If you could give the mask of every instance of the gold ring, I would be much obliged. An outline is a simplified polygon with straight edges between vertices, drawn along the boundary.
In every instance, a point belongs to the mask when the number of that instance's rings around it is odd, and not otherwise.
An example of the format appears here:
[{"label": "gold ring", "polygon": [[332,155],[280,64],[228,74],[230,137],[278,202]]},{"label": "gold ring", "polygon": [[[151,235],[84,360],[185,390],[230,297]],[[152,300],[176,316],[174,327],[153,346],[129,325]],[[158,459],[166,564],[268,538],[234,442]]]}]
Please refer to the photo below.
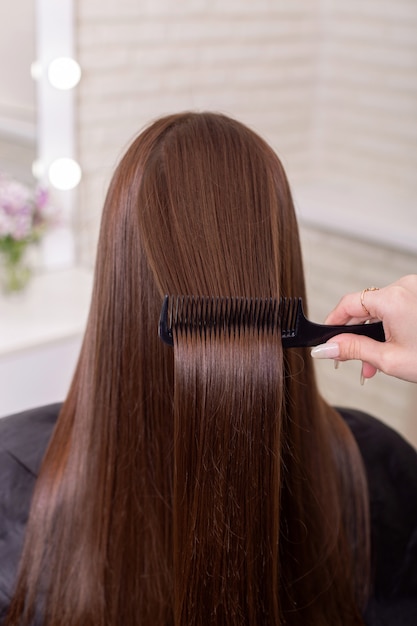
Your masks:
[{"label": "gold ring", "polygon": [[373,287],[370,287],[363,289],[361,293],[360,298],[361,305],[363,309],[367,315],[371,316],[371,314],[369,310],[367,308],[364,303],[364,296],[366,292],[379,290],[379,288],[377,287],[371,286]]}]

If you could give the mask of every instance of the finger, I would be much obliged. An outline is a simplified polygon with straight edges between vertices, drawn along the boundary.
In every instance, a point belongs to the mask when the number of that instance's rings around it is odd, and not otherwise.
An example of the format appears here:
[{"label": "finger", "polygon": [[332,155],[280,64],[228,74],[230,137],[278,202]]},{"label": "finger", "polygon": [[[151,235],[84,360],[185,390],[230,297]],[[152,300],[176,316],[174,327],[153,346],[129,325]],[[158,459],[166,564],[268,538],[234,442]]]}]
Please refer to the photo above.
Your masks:
[{"label": "finger", "polygon": [[371,319],[379,319],[377,309],[377,305],[379,297],[379,290],[367,291],[357,292],[345,295],[327,317],[325,321],[326,324],[332,324],[343,325],[347,323],[359,323]]},{"label": "finger", "polygon": [[364,312],[360,304],[360,294],[356,293],[346,295],[341,299],[336,307],[330,312],[325,321],[326,324],[332,324],[343,325],[349,322],[354,318],[363,318]]},{"label": "finger", "polygon": [[314,358],[331,358],[339,361],[354,360],[358,360],[362,361],[375,369],[379,369],[379,364],[382,358],[382,352],[384,344],[373,340],[367,337],[353,334],[342,334],[333,338],[327,343],[313,349],[311,353]]},{"label": "finger", "polygon": [[378,371],[378,369],[369,363],[365,362],[363,362],[362,367],[362,374],[364,378],[368,379],[373,377]]}]

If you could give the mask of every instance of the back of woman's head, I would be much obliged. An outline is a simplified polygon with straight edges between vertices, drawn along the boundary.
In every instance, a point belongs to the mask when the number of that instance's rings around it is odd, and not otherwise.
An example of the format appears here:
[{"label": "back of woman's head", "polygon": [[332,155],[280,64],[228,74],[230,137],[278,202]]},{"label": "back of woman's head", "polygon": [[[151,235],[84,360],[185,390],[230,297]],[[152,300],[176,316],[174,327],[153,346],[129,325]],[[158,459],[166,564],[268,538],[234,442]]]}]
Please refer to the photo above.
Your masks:
[{"label": "back of woman's head", "polygon": [[[155,123],[140,135],[125,155],[116,174],[106,209],[103,228],[112,245],[121,247],[120,253],[125,252],[123,239],[115,240],[116,228],[133,229],[137,248],[139,237],[159,292],[249,296],[254,294],[265,296],[294,291],[304,296],[303,278],[296,222],[286,177],[278,158],[266,143],[242,124],[221,115],[186,113],[165,118]],[[147,285],[140,285],[146,294]]]},{"label": "back of woman's head", "polygon": [[[251,130],[226,116],[209,113],[184,113],[159,119],[137,137],[117,167],[105,202],[96,267],[96,280],[88,326],[77,371],[38,482],[15,608],[16,616],[39,585],[49,589],[45,603],[49,624],[213,624],[361,624],[360,609],[366,587],[366,489],[358,452],[342,421],[318,396],[311,364],[303,349],[283,351],[279,332],[243,327],[236,334],[175,333],[173,350],[157,340],[157,322],[164,293],[221,297],[305,297],[301,254],[294,208],[283,168],[271,148]],[[48,532],[48,552],[38,547]],[[78,572],[68,583],[67,571]],[[52,575],[40,575],[47,565]]]}]

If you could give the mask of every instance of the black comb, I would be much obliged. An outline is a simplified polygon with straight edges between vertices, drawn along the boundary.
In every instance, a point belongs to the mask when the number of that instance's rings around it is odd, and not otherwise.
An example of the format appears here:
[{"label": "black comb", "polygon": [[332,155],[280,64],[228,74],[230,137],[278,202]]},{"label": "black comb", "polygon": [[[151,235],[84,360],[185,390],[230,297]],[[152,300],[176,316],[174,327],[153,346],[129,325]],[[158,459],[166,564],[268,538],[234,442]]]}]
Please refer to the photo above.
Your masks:
[{"label": "black comb", "polygon": [[165,343],[173,347],[173,329],[189,335],[196,333],[203,339],[209,334],[218,334],[222,333],[237,334],[245,327],[260,331],[264,330],[281,333],[283,348],[316,346],[341,333],[352,333],[366,336],[381,342],[385,341],[385,337],[382,322],[353,325],[324,325],[311,322],[304,315],[301,298],[250,298],[187,296],[164,296],[159,323],[159,337]]}]

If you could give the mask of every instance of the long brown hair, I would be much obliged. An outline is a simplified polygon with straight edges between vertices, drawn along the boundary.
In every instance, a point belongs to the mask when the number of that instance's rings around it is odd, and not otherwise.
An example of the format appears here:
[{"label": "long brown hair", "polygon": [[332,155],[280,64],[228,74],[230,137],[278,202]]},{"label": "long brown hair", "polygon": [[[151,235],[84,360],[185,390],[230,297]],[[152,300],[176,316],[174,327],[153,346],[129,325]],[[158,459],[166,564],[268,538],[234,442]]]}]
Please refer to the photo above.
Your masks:
[{"label": "long brown hair", "polygon": [[361,611],[366,600],[368,573],[368,518],[366,480],[356,443],[340,417],[318,394],[310,357],[303,348],[283,351],[278,333],[244,331],[238,336],[199,337],[176,333],[173,349],[162,344],[157,337],[157,325],[163,294],[263,297],[306,296],[298,231],[291,195],[283,168],[273,150],[249,128],[221,114],[186,113],[168,116],[153,123],[134,140],[114,174],[104,206],[90,314],[77,369],[44,460],[33,499],[18,582],[7,624],[28,624],[38,616],[45,626],[265,625],[362,624]]}]

